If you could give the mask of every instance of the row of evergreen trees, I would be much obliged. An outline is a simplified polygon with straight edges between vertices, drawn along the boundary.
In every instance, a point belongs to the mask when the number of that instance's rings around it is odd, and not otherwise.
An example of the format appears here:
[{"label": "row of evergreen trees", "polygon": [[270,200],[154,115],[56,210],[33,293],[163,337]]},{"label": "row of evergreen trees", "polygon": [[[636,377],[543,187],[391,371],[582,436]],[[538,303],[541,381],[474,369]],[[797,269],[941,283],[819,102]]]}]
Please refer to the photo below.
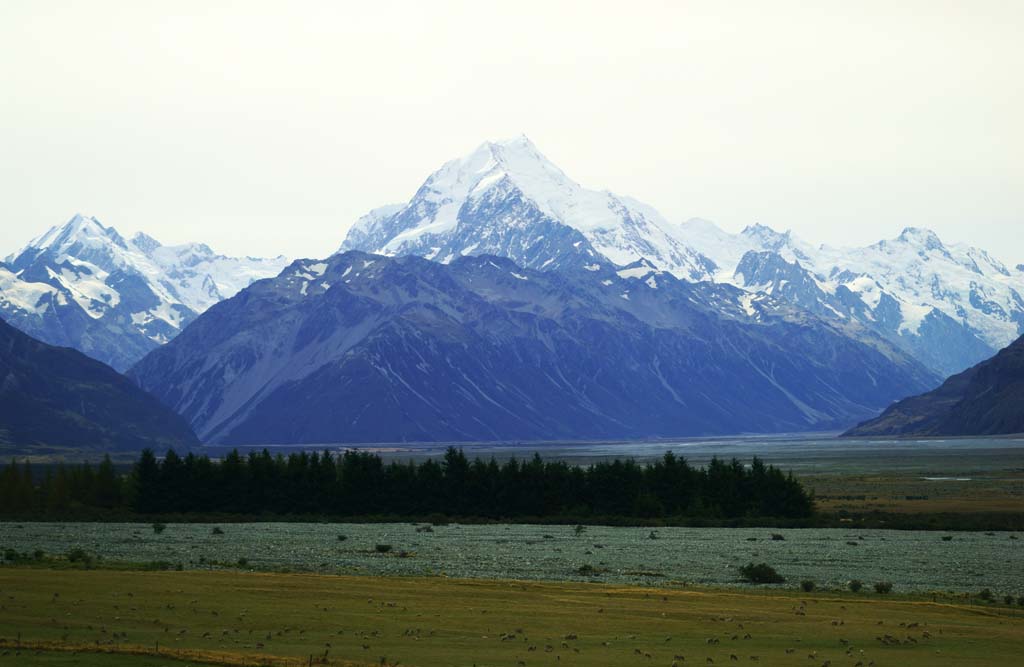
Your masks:
[{"label": "row of evergreen trees", "polygon": [[440,461],[384,463],[376,454],[348,451],[337,458],[328,452],[271,456],[266,450],[242,456],[235,450],[219,462],[192,453],[182,458],[172,450],[160,461],[150,450],[144,451],[129,475],[117,476],[108,458],[95,471],[89,466],[60,466],[40,480],[32,480],[27,466],[10,465],[0,476],[0,507],[56,513],[69,507],[118,508],[143,514],[192,513],[232,513],[245,515],[418,516],[437,515],[502,519],[576,517],[712,517],[807,517],[813,512],[813,500],[798,481],[756,458],[748,468],[735,459],[729,462],[713,459],[706,468],[696,468],[670,452],[653,464],[640,465],[631,459],[580,466],[542,460],[538,454],[527,460],[468,460],[462,451],[450,447]]},{"label": "row of evergreen trees", "polygon": [[79,508],[94,508],[104,510],[121,509],[130,506],[131,477],[118,473],[107,455],[96,468],[89,463],[74,465],[58,464],[54,466],[45,466],[41,474],[27,462],[20,465],[13,461],[0,472],[0,513],[7,515],[57,515]]}]

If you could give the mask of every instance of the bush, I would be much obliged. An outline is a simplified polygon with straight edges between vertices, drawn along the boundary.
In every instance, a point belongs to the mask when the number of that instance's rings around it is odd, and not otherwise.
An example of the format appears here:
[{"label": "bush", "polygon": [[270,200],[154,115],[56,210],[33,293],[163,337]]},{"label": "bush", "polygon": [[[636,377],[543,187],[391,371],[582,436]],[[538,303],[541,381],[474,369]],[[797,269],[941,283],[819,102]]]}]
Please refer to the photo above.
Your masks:
[{"label": "bush", "polygon": [[750,583],[765,584],[784,583],[785,579],[782,575],[778,574],[774,568],[765,563],[756,564],[750,563],[747,565],[740,567],[740,573],[743,578]]},{"label": "bush", "polygon": [[347,540],[347,535],[341,534],[340,533],[337,537],[338,542],[343,542]]},{"label": "bush", "polygon": [[1008,606],[1013,605],[1014,601],[1014,597],[1011,595],[1005,595],[1003,599],[1004,603]]},{"label": "bush", "polygon": [[244,557],[242,557],[238,559],[237,564],[239,567],[247,567],[249,563],[248,559]]},{"label": "bush", "polygon": [[211,531],[212,536],[213,535],[223,535],[224,531],[219,527],[214,527]]},{"label": "bush", "polygon": [[786,538],[781,534],[773,533],[770,538],[774,541],[784,541]]},{"label": "bush", "polygon": [[33,552],[33,559],[37,561],[42,561],[45,557],[45,551],[38,549]]},{"label": "bush", "polygon": [[22,559],[22,554],[19,554],[16,550],[9,548],[3,550],[3,560],[12,563],[17,562]]},{"label": "bush", "polygon": [[67,553],[66,557],[69,562],[76,563],[82,563],[87,566],[91,564],[93,558],[81,548],[75,548]]},{"label": "bush", "polygon": [[152,528],[155,534],[161,534],[166,529],[166,525],[162,523],[158,522],[152,524]]},{"label": "bush", "polygon": [[884,581],[882,582],[878,582],[874,584],[874,589],[876,593],[881,594],[887,594],[891,592],[893,588],[893,583]]},{"label": "bush", "polygon": [[803,592],[809,593],[814,591],[816,587],[815,582],[810,580],[804,580],[800,582],[800,587]]},{"label": "bush", "polygon": [[863,583],[859,580],[855,579],[849,582],[848,585],[849,590],[854,593],[857,593],[861,591],[863,587]]},{"label": "bush", "polygon": [[993,595],[992,591],[988,588],[984,588],[979,592],[978,597],[985,601],[990,601],[993,599]]},{"label": "bush", "polygon": [[392,545],[388,544],[375,544],[375,551],[382,554],[389,553],[392,549]]},{"label": "bush", "polygon": [[432,525],[423,525],[416,528],[416,533],[433,533],[434,531]]}]

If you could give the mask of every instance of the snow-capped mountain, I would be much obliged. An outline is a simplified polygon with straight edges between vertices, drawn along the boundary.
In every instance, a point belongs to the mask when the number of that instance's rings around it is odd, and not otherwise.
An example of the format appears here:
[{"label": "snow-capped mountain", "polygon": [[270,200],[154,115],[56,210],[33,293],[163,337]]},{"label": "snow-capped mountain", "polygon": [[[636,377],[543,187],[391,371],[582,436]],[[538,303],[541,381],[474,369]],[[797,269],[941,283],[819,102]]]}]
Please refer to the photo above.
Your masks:
[{"label": "snow-capped mountain", "polygon": [[408,203],[376,209],[360,219],[351,229],[340,250],[359,250],[387,255],[416,255],[446,263],[464,255],[498,254],[528,268],[548,269],[578,266],[604,260],[623,266],[644,257],[677,276],[696,281],[709,278],[715,268],[709,260],[686,245],[672,229],[672,225],[651,207],[630,198],[582,187],[544,157],[524,135],[508,141],[484,143],[469,155],[446,163],[426,180]]},{"label": "snow-capped mountain", "polygon": [[766,294],[749,293],[730,285],[685,282],[643,260],[618,270],[604,262],[558,271],[536,271],[495,256],[464,256],[444,265],[413,256],[391,257],[348,251],[321,261],[296,260],[274,279],[260,281],[204,312],[179,337],[147,355],[128,372],[140,385],[188,419],[203,441],[235,444],[613,438],[829,429],[874,415],[893,400],[938,382],[923,366],[878,336],[850,337],[845,330]]},{"label": "snow-capped mountain", "polygon": [[895,238],[860,248],[837,248],[811,245],[789,233],[779,233],[762,225],[750,226],[738,234],[728,234],[704,219],[683,223],[681,234],[688,243],[713,259],[718,268],[714,279],[755,291],[763,291],[785,299],[820,316],[858,322],[903,347],[936,372],[948,376],[987,358],[1024,332],[1024,272],[1007,267],[983,250],[962,244],[946,245],[931,230],[908,227]]},{"label": "snow-capped mountain", "polygon": [[65,224],[49,230],[0,264],[0,315],[10,323],[45,342],[75,348],[122,371],[153,348],[170,340],[192,319],[218,301],[231,296],[255,280],[275,275],[289,262],[284,258],[232,258],[217,254],[204,244],[165,246],[142,232],[127,240],[112,227],[105,227],[95,218],[76,215]]},{"label": "snow-capped mountain", "polygon": [[765,291],[850,328],[851,333],[868,330],[878,333],[910,353],[935,372],[946,376],[979,362],[1024,333],[1024,268],[1009,269],[983,250],[962,245],[946,246],[928,229],[907,228],[899,237],[862,248],[834,248],[812,245],[792,235],[755,224],[738,234],[727,233],[705,219],[672,224],[651,207],[605,191],[586,190],[545,158],[524,136],[507,142],[486,142],[470,155],[447,163],[431,175],[408,203],[373,210],[354,225],[341,247],[389,255],[416,255],[446,263],[464,255],[492,254],[510,258],[524,267],[547,270],[611,264],[623,267],[642,260],[685,280],[727,282],[752,292]]}]

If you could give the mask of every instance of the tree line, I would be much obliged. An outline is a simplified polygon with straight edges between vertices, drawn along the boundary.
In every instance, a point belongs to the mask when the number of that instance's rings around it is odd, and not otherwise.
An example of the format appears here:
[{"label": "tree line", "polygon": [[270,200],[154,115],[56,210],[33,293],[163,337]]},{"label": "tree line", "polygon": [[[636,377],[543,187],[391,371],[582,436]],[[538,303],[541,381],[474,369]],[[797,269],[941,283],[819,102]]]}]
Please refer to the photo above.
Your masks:
[{"label": "tree line", "polygon": [[20,465],[13,460],[0,471],[0,513],[7,515],[55,515],[77,508],[93,508],[103,510],[112,510],[124,508],[129,504],[128,492],[131,486],[129,476],[118,473],[109,456],[105,456],[101,463],[95,467],[90,463],[48,466],[43,466],[44,473],[40,474],[27,462]]},{"label": "tree line", "polygon": [[234,450],[220,461],[191,453],[183,457],[171,450],[161,459],[145,449],[128,474],[118,475],[108,457],[95,469],[89,464],[58,466],[36,480],[27,464],[10,463],[0,474],[0,505],[7,514],[58,514],[69,509],[96,508],[146,514],[316,515],[338,517],[425,517],[430,515],[490,519],[631,517],[636,518],[726,518],[759,517],[802,518],[813,514],[813,498],[795,478],[755,457],[749,467],[734,459],[727,462],[714,457],[706,467],[698,468],[670,452],[654,463],[641,464],[631,459],[602,462],[583,467],[534,456],[525,460],[469,460],[461,450],[449,448],[440,460],[386,463],[374,453],[348,451],[337,457],[326,451],[273,456],[266,450],[242,455]]}]

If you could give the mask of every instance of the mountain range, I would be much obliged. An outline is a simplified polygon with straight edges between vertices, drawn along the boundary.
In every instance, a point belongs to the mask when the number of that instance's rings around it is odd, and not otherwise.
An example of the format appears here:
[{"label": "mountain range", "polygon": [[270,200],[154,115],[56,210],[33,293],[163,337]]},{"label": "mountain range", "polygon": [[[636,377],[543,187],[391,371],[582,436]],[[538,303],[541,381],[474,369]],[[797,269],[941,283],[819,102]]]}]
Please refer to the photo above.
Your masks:
[{"label": "mountain range", "polygon": [[199,443],[184,420],[113,369],[75,350],[47,345],[19,331],[0,319],[0,448],[18,450],[31,447],[36,454],[46,450],[136,451],[148,447],[162,451],[170,447],[186,448]]},{"label": "mountain range", "polygon": [[226,443],[601,438],[842,428],[875,415],[893,401],[923,391],[993,355],[1024,332],[1024,264],[1010,268],[977,247],[945,244],[928,229],[908,227],[897,236],[859,249],[818,246],[758,224],[732,234],[703,219],[672,223],[650,206],[624,196],[582,187],[546,158],[523,136],[486,144],[442,166],[405,203],[377,208],[354,223],[337,253],[321,261],[219,256],[204,244],[165,246],[141,232],[128,239],[93,218],[76,215],[0,263],[0,314],[12,324],[45,342],[74,348],[125,371],[185,417],[204,441]]},{"label": "mountain range", "polygon": [[763,225],[752,225],[738,234],[727,233],[708,221],[669,222],[653,208],[629,198],[582,187],[544,157],[526,137],[519,137],[505,142],[487,142],[463,158],[450,161],[429,177],[408,202],[374,210],[354,223],[341,247],[392,256],[411,254],[446,263],[464,255],[492,254],[506,257],[527,268],[546,269],[606,264],[624,266],[642,260],[685,280],[730,283],[750,292],[772,294],[836,323],[883,336],[941,376],[950,375],[989,357],[1024,332],[1024,271],[1020,266],[1009,268],[983,250],[963,245],[945,245],[931,230],[908,227],[898,237],[861,248],[834,248],[809,244],[789,233],[779,233]]},{"label": "mountain range", "polygon": [[828,319],[856,321],[900,346],[938,374],[946,376],[986,359],[1024,332],[1024,272],[1006,266],[983,250],[961,244],[945,245],[934,232],[922,228],[906,227],[897,237],[860,248],[835,248],[811,245],[789,233],[779,233],[762,225],[750,226],[738,234],[727,234],[707,221],[695,220],[682,224],[683,236],[714,260],[719,269],[715,279],[754,291],[771,293]]},{"label": "mountain range", "polygon": [[297,260],[275,278],[259,281],[203,313],[173,341],[149,354],[128,372],[140,385],[186,418],[204,442],[234,444],[619,438],[831,429],[872,416],[898,397],[935,385],[935,375],[879,337],[852,338],[836,326],[768,295],[753,295],[729,285],[690,283],[642,262],[623,269],[595,264],[554,272],[523,268],[505,258],[464,256],[445,264],[410,256],[392,258],[349,250],[324,260]]},{"label": "mountain range", "polygon": [[288,262],[283,256],[270,259],[226,257],[199,243],[166,247],[142,232],[126,240],[112,227],[106,227],[94,218],[76,215],[63,225],[55,226],[0,263],[0,314],[12,325],[47,343],[75,348],[122,371],[126,369],[150,351],[170,340],[200,313],[223,298],[230,297],[256,279],[277,274]]},{"label": "mountain range", "polygon": [[868,437],[877,436],[951,436],[1013,434],[1024,433],[1024,336],[997,353],[994,357],[948,379],[935,390],[897,402],[878,417],[861,424],[847,432],[846,436]]}]

